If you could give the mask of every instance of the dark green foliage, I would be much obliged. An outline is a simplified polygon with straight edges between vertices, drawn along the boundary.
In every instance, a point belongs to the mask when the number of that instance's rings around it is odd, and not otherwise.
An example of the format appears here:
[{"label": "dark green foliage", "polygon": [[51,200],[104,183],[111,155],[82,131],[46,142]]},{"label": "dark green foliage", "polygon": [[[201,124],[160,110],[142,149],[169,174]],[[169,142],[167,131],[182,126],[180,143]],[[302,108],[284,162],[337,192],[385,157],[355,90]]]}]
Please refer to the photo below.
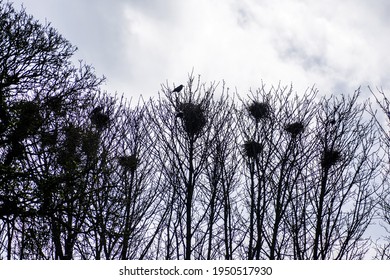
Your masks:
[{"label": "dark green foliage", "polygon": [[68,153],[72,154],[76,152],[76,148],[78,147],[81,142],[82,136],[83,134],[82,129],[72,124],[71,124],[64,128],[65,136],[64,147]]},{"label": "dark green foliage", "polygon": [[58,134],[56,131],[52,132],[47,131],[43,131],[41,134],[41,142],[43,147],[53,147],[56,145],[57,141]]},{"label": "dark green foliage", "polygon": [[82,142],[81,144],[82,150],[89,159],[95,159],[97,156],[98,151],[100,142],[100,138],[99,134],[93,131],[89,130],[90,131],[85,132],[82,137]]},{"label": "dark green foliage", "polygon": [[0,88],[4,88],[8,87],[12,85],[16,85],[19,81],[19,78],[17,74],[12,74],[4,73],[3,71],[2,75],[3,74],[0,80]]},{"label": "dark green foliage", "polygon": [[7,105],[5,101],[5,97],[0,88],[0,136],[1,138],[1,134],[5,132],[7,130],[9,123],[9,115]]},{"label": "dark green foliage", "polygon": [[17,113],[18,120],[15,126],[15,128],[11,136],[14,141],[16,140],[20,141],[36,133],[42,124],[43,120],[40,113],[39,106],[35,102],[29,101],[21,101],[15,104],[14,109]]},{"label": "dark green foliage", "polygon": [[42,179],[37,182],[37,196],[39,200],[40,204],[39,206],[38,213],[40,215],[44,215],[49,214],[52,210],[53,212],[53,195],[59,191],[61,181],[59,177],[52,175],[50,175],[45,178]]},{"label": "dark green foliage", "polygon": [[58,163],[66,169],[74,169],[81,161],[81,156],[78,150],[82,140],[83,133],[81,128],[77,127],[71,124],[64,128],[64,134],[65,138],[63,143],[62,148],[59,152],[58,157]]},{"label": "dark green foliage", "polygon": [[24,145],[21,142],[17,141],[12,141],[9,146],[9,149],[4,162],[4,165],[10,165],[13,161],[14,160],[18,159],[19,160],[23,159],[23,157],[25,149]]},{"label": "dark green foliage", "polygon": [[1,196],[0,199],[0,217],[3,216],[17,215],[21,213],[21,209],[19,208],[17,200],[15,198],[5,197],[6,196]]}]

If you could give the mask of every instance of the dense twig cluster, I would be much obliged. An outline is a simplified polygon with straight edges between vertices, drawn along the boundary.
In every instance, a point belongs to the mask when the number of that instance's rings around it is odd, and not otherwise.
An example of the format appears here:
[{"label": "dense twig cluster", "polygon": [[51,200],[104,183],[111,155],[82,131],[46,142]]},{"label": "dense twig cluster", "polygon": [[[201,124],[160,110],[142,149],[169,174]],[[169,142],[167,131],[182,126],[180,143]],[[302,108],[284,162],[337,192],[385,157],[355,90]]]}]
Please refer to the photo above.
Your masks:
[{"label": "dense twig cluster", "polygon": [[321,160],[321,164],[323,167],[328,168],[334,165],[341,160],[341,152],[337,150],[325,150],[322,155]]},{"label": "dense twig cluster", "polygon": [[285,130],[290,134],[291,134],[291,136],[295,138],[296,137],[300,134],[304,132],[304,128],[305,128],[303,123],[301,122],[292,122],[294,123],[290,123],[285,126]]},{"label": "dense twig cluster", "polygon": [[246,155],[247,156],[250,158],[255,158],[261,153],[263,149],[263,145],[257,142],[253,141],[246,141],[248,142],[244,143],[244,147]]},{"label": "dense twig cluster", "polygon": [[185,131],[190,135],[195,135],[200,133],[206,124],[206,119],[204,111],[201,105],[202,104],[184,103],[180,103],[178,107],[179,111],[179,112],[177,116],[183,120],[183,123]]},{"label": "dense twig cluster", "polygon": [[269,104],[265,102],[258,102],[254,101],[251,105],[249,105],[248,109],[253,118],[257,121],[256,122],[260,121],[260,120],[269,118],[271,114],[271,108]]}]

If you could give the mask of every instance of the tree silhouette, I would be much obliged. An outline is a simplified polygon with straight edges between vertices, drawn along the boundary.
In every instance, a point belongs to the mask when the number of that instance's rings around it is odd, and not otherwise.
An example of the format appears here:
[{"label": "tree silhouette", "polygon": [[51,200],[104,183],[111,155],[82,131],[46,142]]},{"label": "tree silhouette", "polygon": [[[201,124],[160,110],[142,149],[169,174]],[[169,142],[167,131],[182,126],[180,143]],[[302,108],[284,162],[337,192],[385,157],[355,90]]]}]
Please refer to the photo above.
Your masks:
[{"label": "tree silhouette", "polygon": [[[382,155],[388,156],[389,138],[387,129],[380,118],[361,96],[360,89],[350,95],[319,96],[316,89],[295,93],[291,87],[263,85],[245,95],[231,94],[225,83],[206,83],[191,73],[185,85],[174,87],[164,83],[157,98],[132,104],[122,97],[101,91],[100,86],[103,80],[95,75],[92,67],[84,64],[75,65],[70,61],[76,49],[48,24],[41,25],[23,10],[17,11],[8,3],[0,2],[0,149],[0,258],[15,259],[321,259],[362,259],[370,245],[366,230],[378,209],[382,222],[389,224],[388,162]],[[381,91],[382,102],[375,96],[386,121],[390,103]],[[376,244],[377,258],[389,259],[389,246]]]},{"label": "tree silhouette", "polygon": [[[91,67],[82,64],[78,67],[71,66],[69,61],[76,49],[48,25],[42,25],[36,21],[23,10],[17,12],[10,3],[0,5],[1,21],[1,85],[0,89],[2,118],[0,147],[2,154],[0,166],[1,178],[1,195],[10,199],[18,197],[18,214],[7,215],[4,221],[9,228],[6,238],[7,242],[7,258],[11,259],[11,250],[16,250],[18,258],[69,258],[76,238],[76,233],[82,220],[75,220],[70,210],[80,206],[74,199],[81,196],[82,179],[83,171],[79,168],[82,160],[79,148],[79,140],[82,136],[82,108],[88,105],[89,99],[88,95],[96,91],[102,80],[95,77]],[[51,240],[54,244],[54,251],[49,247],[42,249],[42,237],[47,245]],[[51,229],[50,236],[44,231],[49,224]],[[12,248],[12,244],[21,244],[16,248]],[[27,226],[30,231],[23,231]],[[66,237],[62,237],[62,233],[66,233]],[[78,185],[75,190],[76,180]]]},{"label": "tree silhouette", "polygon": [[390,200],[389,181],[388,176],[389,172],[390,152],[390,136],[388,128],[389,124],[389,114],[390,102],[385,92],[381,89],[377,89],[376,93],[369,87],[370,92],[374,96],[376,103],[380,110],[378,114],[371,105],[370,112],[375,120],[376,126],[380,132],[380,152],[383,156],[381,166],[381,170],[380,179],[383,185],[379,191],[377,203],[378,207],[379,217],[382,222],[381,225],[384,229],[387,235],[380,240],[376,240],[375,249],[376,253],[375,258],[378,259],[386,260],[390,259],[390,219]]}]

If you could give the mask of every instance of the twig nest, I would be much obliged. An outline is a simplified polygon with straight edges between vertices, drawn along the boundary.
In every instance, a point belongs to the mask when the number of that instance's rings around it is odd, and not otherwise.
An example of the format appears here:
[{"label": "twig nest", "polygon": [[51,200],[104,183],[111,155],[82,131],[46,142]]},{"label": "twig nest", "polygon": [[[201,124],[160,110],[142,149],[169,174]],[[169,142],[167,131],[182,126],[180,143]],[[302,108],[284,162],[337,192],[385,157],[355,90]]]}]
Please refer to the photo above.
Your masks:
[{"label": "twig nest", "polygon": [[285,130],[293,137],[295,137],[304,131],[304,126],[302,122],[294,122],[289,124],[288,123],[285,127]]},{"label": "twig nest", "polygon": [[203,108],[202,108],[200,104],[186,103],[181,103],[178,107],[179,111],[176,116],[182,119],[183,121],[184,128],[187,133],[192,136],[200,133],[206,124],[206,119]]},{"label": "twig nest", "polygon": [[118,159],[120,165],[127,171],[134,172],[136,169],[138,165],[139,161],[135,154],[130,155],[120,156]]},{"label": "twig nest", "polygon": [[105,128],[109,125],[110,121],[110,118],[108,114],[103,112],[103,107],[99,106],[100,107],[97,107],[91,112],[90,117],[92,124],[95,125],[98,130],[101,130]]},{"label": "twig nest", "polygon": [[321,165],[326,168],[328,168],[334,165],[341,160],[341,152],[338,150],[325,150],[322,155],[321,161]]},{"label": "twig nest", "polygon": [[52,96],[48,98],[46,104],[48,108],[52,111],[57,114],[59,114],[62,112],[63,108],[63,102],[61,97],[57,96]]},{"label": "twig nest", "polygon": [[257,158],[258,154],[260,154],[261,153],[263,149],[263,145],[257,142],[253,141],[248,141],[243,144],[246,155],[250,158]]},{"label": "twig nest", "polygon": [[269,118],[271,113],[271,108],[269,104],[265,102],[258,102],[254,101],[248,108],[248,110],[252,116],[256,121],[257,122],[263,119]]}]

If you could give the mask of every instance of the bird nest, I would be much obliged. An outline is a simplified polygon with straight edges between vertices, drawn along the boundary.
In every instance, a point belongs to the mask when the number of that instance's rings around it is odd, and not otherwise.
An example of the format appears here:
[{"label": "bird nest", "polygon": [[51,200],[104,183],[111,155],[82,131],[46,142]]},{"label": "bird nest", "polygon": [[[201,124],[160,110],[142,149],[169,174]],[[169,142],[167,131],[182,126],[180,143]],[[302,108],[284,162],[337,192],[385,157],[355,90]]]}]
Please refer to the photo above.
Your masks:
[{"label": "bird nest", "polygon": [[285,131],[287,131],[293,137],[295,137],[304,131],[304,124],[301,122],[292,122],[294,123],[287,124],[285,127]]},{"label": "bird nest", "polygon": [[63,110],[63,101],[61,97],[57,96],[52,96],[48,98],[46,104],[49,109],[54,112],[58,114]]},{"label": "bird nest", "polygon": [[258,102],[254,101],[248,108],[248,110],[252,116],[256,121],[257,122],[263,119],[269,118],[271,114],[271,108],[269,104],[265,102]]},{"label": "bird nest", "polygon": [[179,111],[176,116],[182,119],[183,121],[184,130],[190,135],[195,135],[200,133],[206,124],[206,119],[204,110],[201,106],[200,104],[186,103],[181,103],[178,107]]},{"label": "bird nest", "polygon": [[328,168],[334,165],[341,160],[341,152],[338,150],[325,150],[322,155],[321,160],[321,165],[326,168]]},{"label": "bird nest", "polygon": [[260,154],[263,150],[263,145],[257,142],[253,141],[248,141],[246,142],[245,142],[243,146],[244,146],[245,154],[250,158],[257,158],[258,154]]},{"label": "bird nest", "polygon": [[139,160],[134,153],[131,155],[120,156],[118,160],[120,165],[127,171],[134,172],[138,166],[139,162]]},{"label": "bird nest", "polygon": [[109,125],[110,121],[109,115],[108,114],[103,112],[103,108],[100,106],[92,110],[90,117],[92,124],[99,130],[101,130],[105,128]]}]

